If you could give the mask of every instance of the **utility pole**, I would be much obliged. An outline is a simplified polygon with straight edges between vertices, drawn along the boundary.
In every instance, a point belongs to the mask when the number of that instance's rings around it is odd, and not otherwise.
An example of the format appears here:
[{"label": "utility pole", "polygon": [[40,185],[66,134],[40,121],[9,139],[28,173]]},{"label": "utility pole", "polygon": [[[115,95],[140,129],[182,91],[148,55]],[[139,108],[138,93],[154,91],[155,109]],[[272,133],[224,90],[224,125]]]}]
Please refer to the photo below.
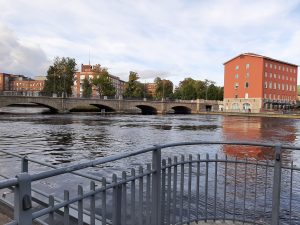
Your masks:
[{"label": "utility pole", "polygon": [[165,97],[165,89],[164,91],[165,87],[164,88],[165,83],[164,80],[162,80],[163,88],[162,100],[164,101]]}]

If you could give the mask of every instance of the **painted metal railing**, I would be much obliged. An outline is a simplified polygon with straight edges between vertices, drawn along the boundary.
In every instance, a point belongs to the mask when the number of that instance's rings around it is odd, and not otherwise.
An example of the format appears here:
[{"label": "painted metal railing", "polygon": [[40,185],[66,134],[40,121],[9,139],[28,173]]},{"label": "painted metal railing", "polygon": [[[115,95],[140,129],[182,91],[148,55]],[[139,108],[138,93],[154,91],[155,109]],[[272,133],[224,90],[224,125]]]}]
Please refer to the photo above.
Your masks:
[{"label": "painted metal railing", "polygon": [[[42,218],[45,224],[69,224],[74,221],[78,224],[156,224],[185,224],[193,222],[213,220],[224,220],[238,221],[259,224],[300,224],[300,214],[298,206],[300,202],[300,193],[298,185],[300,181],[300,169],[294,166],[292,161],[282,160],[282,152],[286,150],[293,151],[300,150],[296,147],[256,143],[234,142],[186,142],[157,146],[138,151],[111,156],[65,167],[58,167],[27,158],[22,159],[22,173],[13,178],[0,181],[0,189],[11,187],[14,191],[14,220],[8,224],[29,225],[34,219]],[[266,150],[273,151],[274,157],[270,160],[242,159],[204,155],[190,156],[187,157],[161,159],[161,153],[169,148],[178,147],[193,146],[198,145],[244,146],[261,147],[262,151]],[[92,180],[89,189],[78,184],[78,193],[71,196],[68,190],[64,190],[63,200],[33,188],[33,182],[68,173],[72,173]],[[113,174],[111,180],[107,178],[101,178],[81,172],[79,170],[130,157],[144,154],[152,151],[152,161],[144,167],[140,166],[137,171],[133,169],[128,173],[123,170],[121,178]],[[28,174],[28,162],[37,163],[54,168],[43,172],[34,174]],[[42,207],[33,202],[39,199],[32,194],[35,192],[47,197],[47,202]],[[19,155],[10,153],[2,150],[1,152],[20,157]]]}]

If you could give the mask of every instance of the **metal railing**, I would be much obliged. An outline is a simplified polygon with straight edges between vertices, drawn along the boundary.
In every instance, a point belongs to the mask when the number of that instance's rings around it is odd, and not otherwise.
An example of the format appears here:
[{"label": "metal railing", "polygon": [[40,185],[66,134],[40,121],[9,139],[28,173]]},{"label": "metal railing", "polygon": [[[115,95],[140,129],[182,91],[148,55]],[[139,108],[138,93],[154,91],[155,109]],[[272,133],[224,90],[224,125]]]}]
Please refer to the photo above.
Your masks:
[{"label": "metal railing", "polygon": [[[57,167],[31,159],[22,158],[22,173],[13,178],[0,181],[0,189],[9,188],[14,189],[14,220],[8,224],[29,225],[34,219],[42,218],[46,224],[69,224],[74,221],[78,224],[112,224],[116,225],[127,224],[185,224],[193,222],[213,220],[227,220],[261,224],[300,224],[300,214],[298,206],[300,202],[300,192],[297,186],[300,182],[300,169],[294,166],[292,161],[282,160],[282,152],[286,150],[291,151],[300,150],[296,147],[257,143],[235,142],[186,142],[157,146],[137,151],[120,154],[65,167]],[[184,146],[196,146],[198,145],[214,145],[243,147],[244,146],[260,147],[262,151],[273,151],[274,157],[270,160],[240,159],[205,155],[205,157],[199,154],[195,158],[192,155],[163,159],[160,154],[168,148],[180,147],[184,151]],[[33,182],[67,173],[72,173],[92,180],[89,189],[78,184],[78,193],[71,195],[68,190],[64,190],[63,199],[48,195],[34,188]],[[87,168],[143,154],[152,152],[152,161],[145,165],[127,172],[123,171],[121,178],[113,173],[111,181],[77,171]],[[38,173],[28,174],[28,162],[37,163],[54,168],[53,169]],[[34,201],[41,203],[33,192],[46,196],[47,200],[42,206]],[[13,154],[2,150],[2,153]],[[12,155],[19,157],[16,153]]]}]

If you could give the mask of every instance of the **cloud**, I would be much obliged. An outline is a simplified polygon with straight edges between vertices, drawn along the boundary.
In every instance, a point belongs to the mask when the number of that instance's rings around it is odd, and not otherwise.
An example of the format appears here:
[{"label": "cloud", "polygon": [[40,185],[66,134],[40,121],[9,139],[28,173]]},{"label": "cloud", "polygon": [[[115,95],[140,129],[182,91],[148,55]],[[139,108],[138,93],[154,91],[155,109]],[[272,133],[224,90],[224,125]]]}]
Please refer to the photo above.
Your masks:
[{"label": "cloud", "polygon": [[35,2],[22,0],[0,1],[0,6],[3,12],[0,16],[1,21],[14,31],[14,38],[18,44],[11,47],[11,51],[22,46],[35,52],[44,52],[48,59],[52,60],[56,56],[66,56],[74,58],[78,64],[89,62],[89,53],[92,64],[99,63],[124,80],[128,79],[129,70],[140,71],[141,80],[149,80],[156,77],[161,72],[163,78],[172,78],[175,84],[189,75],[195,79],[210,79],[216,81],[218,85],[223,85],[223,63],[238,54],[245,52],[253,52],[297,64],[300,60],[298,44],[300,26],[299,21],[300,7],[299,0],[257,0],[249,1],[233,0],[191,1],[171,0],[135,1],[121,0],[117,1],[73,0],[71,5],[69,1],[48,0]]},{"label": "cloud", "polygon": [[0,25],[0,59],[1,57],[0,64],[1,72],[11,73],[16,74],[21,74],[27,76],[31,76],[43,74],[45,73],[45,70],[49,64],[46,55],[42,49],[37,45],[28,42],[28,43],[20,41],[16,36],[13,31],[2,25]]}]

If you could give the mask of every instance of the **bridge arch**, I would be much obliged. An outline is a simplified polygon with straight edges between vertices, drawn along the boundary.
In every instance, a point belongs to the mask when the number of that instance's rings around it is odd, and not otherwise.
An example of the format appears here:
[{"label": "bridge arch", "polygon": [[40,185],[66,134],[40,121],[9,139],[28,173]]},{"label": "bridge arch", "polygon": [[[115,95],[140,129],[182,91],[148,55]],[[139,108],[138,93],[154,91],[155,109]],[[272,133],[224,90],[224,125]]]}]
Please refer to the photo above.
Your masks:
[{"label": "bridge arch", "polygon": [[117,111],[113,108],[105,105],[99,104],[89,104],[98,108],[99,108],[100,111],[104,110],[106,112],[115,112]]},{"label": "bridge arch", "polygon": [[177,114],[191,114],[192,110],[189,108],[185,106],[175,106],[171,108],[174,112],[172,113]]},{"label": "bridge arch", "polygon": [[141,114],[144,115],[156,115],[157,113],[157,109],[151,106],[147,105],[137,105],[135,106],[141,110]]},{"label": "bridge arch", "polygon": [[45,104],[38,102],[33,101],[25,102],[26,103],[17,101],[15,102],[11,102],[7,104],[1,106],[3,107],[18,106],[23,107],[21,106],[25,107],[29,107],[32,106],[32,107],[36,106],[40,106],[46,108],[50,109],[49,110],[49,113],[58,113],[59,110],[56,108],[47,104]]},{"label": "bridge arch", "polygon": [[69,105],[68,110],[68,111],[72,112],[76,112],[78,110],[82,110],[87,111],[85,110],[90,110],[91,107],[89,106],[93,106],[97,108],[98,108],[99,111],[110,112],[115,112],[116,110],[114,108],[101,104],[92,103],[88,104],[90,103],[84,104],[85,103],[81,103],[79,104],[75,104]]}]

